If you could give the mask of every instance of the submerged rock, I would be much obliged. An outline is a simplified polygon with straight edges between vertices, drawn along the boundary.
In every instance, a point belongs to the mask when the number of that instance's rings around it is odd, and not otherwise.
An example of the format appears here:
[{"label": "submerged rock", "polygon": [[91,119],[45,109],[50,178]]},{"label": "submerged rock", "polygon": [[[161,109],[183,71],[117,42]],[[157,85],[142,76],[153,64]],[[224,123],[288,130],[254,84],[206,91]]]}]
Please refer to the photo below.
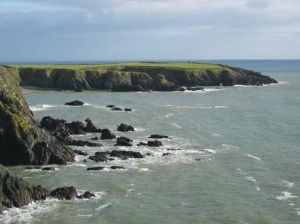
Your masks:
[{"label": "submerged rock", "polygon": [[117,128],[118,131],[123,132],[134,131],[134,129],[131,125],[127,125],[123,123],[121,123]]},{"label": "submerged rock", "polygon": [[115,108],[117,106],[113,105],[108,105],[105,107],[110,108]]},{"label": "submerged rock", "polygon": [[120,166],[112,166],[109,168],[114,169],[126,169],[124,167]]},{"label": "submerged rock", "polygon": [[108,154],[112,157],[118,157],[125,160],[129,158],[144,158],[144,157],[140,152],[128,151],[120,151],[114,150]]},{"label": "submerged rock", "polygon": [[55,171],[55,167],[44,167],[43,166],[42,171]]},{"label": "submerged rock", "polygon": [[141,142],[137,145],[139,146],[143,146],[156,147],[162,146],[162,142],[157,140],[153,140],[155,141],[148,141],[147,143]]},{"label": "submerged rock", "polygon": [[65,105],[70,106],[83,106],[84,104],[84,102],[77,100],[73,100],[75,101],[66,102]]},{"label": "submerged rock", "polygon": [[101,139],[104,139],[102,140],[107,139],[113,139],[117,137],[108,129],[103,129],[102,132]]},{"label": "submerged rock", "polygon": [[110,110],[117,111],[122,111],[122,109],[118,107],[115,107]]}]

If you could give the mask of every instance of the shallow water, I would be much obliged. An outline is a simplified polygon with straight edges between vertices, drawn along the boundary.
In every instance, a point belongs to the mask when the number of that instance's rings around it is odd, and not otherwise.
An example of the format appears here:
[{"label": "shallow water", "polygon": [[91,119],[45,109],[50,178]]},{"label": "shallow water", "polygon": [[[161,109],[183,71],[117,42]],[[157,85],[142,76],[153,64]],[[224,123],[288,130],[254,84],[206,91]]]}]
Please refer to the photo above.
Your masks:
[{"label": "shallow water", "polygon": [[[73,185],[80,190],[90,190],[97,193],[97,198],[90,200],[76,200],[71,202],[51,200],[30,205],[20,209],[13,209],[0,216],[0,223],[20,222],[25,223],[127,223],[210,223],[253,223],[257,224],[276,223],[284,223],[288,224],[300,222],[300,136],[300,61],[228,61],[224,62],[260,71],[279,80],[280,84],[261,87],[225,87],[220,90],[189,92],[118,93],[100,92],[85,92],[81,93],[44,91],[29,91],[24,94],[38,119],[46,115],[71,121],[89,118],[99,127],[112,129],[116,134],[130,137],[137,143],[156,133],[169,135],[172,140],[163,140],[164,146],[159,148],[133,147],[129,149],[146,153],[150,152],[151,156],[138,160],[133,159],[124,161],[118,160],[103,164],[90,161],[84,164],[83,157],[76,157],[76,162],[63,166],[56,166],[56,172],[26,170],[22,167],[14,167],[10,169],[33,184],[42,184],[51,188],[66,185]],[[103,146],[99,148],[80,148],[92,155],[96,151],[104,151],[116,148],[113,141],[103,141]],[[125,166],[125,170],[86,171],[87,166],[105,166],[118,165]],[[122,122],[132,125],[137,128],[136,132],[123,134],[116,131],[117,126]],[[122,107],[134,108],[134,112],[113,112],[106,108],[109,103]],[[67,107],[62,104],[75,98],[88,103],[83,107]],[[82,139],[90,139],[93,135],[77,136]],[[178,151],[167,151],[170,147],[183,149]],[[167,152],[174,154],[162,157]]]}]

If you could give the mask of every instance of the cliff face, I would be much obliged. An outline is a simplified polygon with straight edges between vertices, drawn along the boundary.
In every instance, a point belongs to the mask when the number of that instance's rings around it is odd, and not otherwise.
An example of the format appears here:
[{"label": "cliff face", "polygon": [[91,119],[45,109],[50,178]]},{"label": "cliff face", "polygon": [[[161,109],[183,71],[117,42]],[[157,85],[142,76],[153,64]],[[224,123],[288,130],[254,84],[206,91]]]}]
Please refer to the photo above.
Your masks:
[{"label": "cliff face", "polygon": [[19,74],[17,69],[5,66],[0,66],[0,163],[4,165],[21,165],[34,164],[38,165],[53,164],[64,164],[68,161],[73,161],[74,155],[73,149],[69,148],[59,141],[49,133],[39,128],[37,123],[34,119],[33,115],[23,97],[20,89],[18,86],[20,81],[19,78]]},{"label": "cliff face", "polygon": [[220,69],[185,69],[161,67],[131,66],[116,67],[110,70],[73,69],[46,69],[24,68],[19,69],[21,81],[21,85],[28,86],[32,86],[44,88],[52,88],[62,90],[73,90],[78,91],[95,89],[96,90],[127,91],[141,91],[145,90],[172,91],[178,90],[182,86],[192,87],[195,86],[217,86],[221,84],[225,86],[230,86],[238,84],[247,85],[259,85],[276,83],[277,81],[260,73],[233,67],[220,65]]}]

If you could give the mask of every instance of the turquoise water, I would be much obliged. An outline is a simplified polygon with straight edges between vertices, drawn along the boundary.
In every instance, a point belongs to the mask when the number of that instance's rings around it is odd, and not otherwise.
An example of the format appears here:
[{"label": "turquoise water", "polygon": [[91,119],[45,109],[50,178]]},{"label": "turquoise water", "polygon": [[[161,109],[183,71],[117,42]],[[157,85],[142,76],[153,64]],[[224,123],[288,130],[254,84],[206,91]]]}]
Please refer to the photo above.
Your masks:
[{"label": "turquoise water", "polygon": [[[25,223],[113,223],[117,224],[160,223],[180,224],[189,223],[243,223],[268,224],[280,223],[289,224],[300,223],[300,61],[225,61],[225,63],[260,71],[279,80],[280,84],[261,87],[247,87],[243,86],[227,87],[220,90],[211,89],[203,92],[179,92],[125,93],[91,92],[76,93],[72,92],[26,91],[25,95],[37,118],[47,115],[68,120],[83,120],[88,117],[98,126],[102,128],[106,127],[112,130],[118,135],[122,135],[115,130],[121,122],[133,125],[138,131],[124,135],[134,139],[135,143],[144,140],[151,134],[165,134],[171,136],[172,140],[163,140],[164,147],[158,148],[133,147],[129,149],[145,153],[150,152],[151,156],[139,160],[113,161],[103,166],[118,165],[125,166],[125,170],[86,171],[86,167],[100,165],[91,161],[83,163],[84,157],[77,157],[76,162],[65,166],[56,166],[55,172],[25,170],[21,167],[12,167],[13,172],[23,177],[32,184],[41,184],[53,188],[64,185],[73,185],[79,190],[90,190],[97,193],[97,199],[82,201],[77,200],[69,202],[51,200],[32,204],[21,209],[13,209],[0,217],[0,223],[20,222]],[[80,148],[92,155],[96,151],[115,150],[114,141],[103,141],[101,148]],[[104,107],[109,104],[135,109],[131,113],[113,112]],[[83,108],[65,107],[63,103],[75,99],[82,100],[87,103]],[[162,157],[170,147],[183,149],[179,151],[172,151],[173,155]],[[93,135],[76,137],[89,140]]]}]

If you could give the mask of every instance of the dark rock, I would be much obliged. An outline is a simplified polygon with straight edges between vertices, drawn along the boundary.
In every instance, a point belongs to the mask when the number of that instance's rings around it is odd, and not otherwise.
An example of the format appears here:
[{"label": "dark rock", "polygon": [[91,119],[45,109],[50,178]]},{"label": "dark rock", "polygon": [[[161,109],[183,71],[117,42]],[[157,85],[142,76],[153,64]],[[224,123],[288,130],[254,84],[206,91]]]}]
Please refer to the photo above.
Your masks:
[{"label": "dark rock", "polygon": [[187,87],[187,90],[190,91],[199,91],[199,90],[203,91],[204,89],[204,87],[200,86],[196,86],[192,87]]},{"label": "dark rock", "polygon": [[83,123],[79,121],[74,121],[70,123],[66,123],[65,125],[70,134],[75,135],[81,134],[85,134],[86,133],[85,131],[85,127],[84,123]]},{"label": "dark rock", "polygon": [[77,198],[82,199],[90,199],[94,197],[96,197],[96,195],[88,191],[85,192],[81,195],[77,196]]},{"label": "dark rock", "polygon": [[101,166],[96,166],[98,167],[88,167],[87,170],[89,171],[102,170],[105,168]]},{"label": "dark rock", "polygon": [[39,169],[41,169],[41,166],[29,166],[25,167],[26,170]]},{"label": "dark rock", "polygon": [[177,88],[177,91],[183,91],[181,92],[186,91],[186,87],[182,86],[181,86]]},{"label": "dark rock", "polygon": [[7,208],[24,206],[35,200],[43,200],[50,195],[49,191],[45,188],[39,185],[37,186],[33,186],[29,184],[24,180],[13,175],[5,168],[0,164],[0,212]]},{"label": "dark rock", "polygon": [[129,112],[131,112],[133,110],[129,108],[125,108],[124,111]]},{"label": "dark rock", "polygon": [[77,195],[77,193],[75,187],[71,186],[70,187],[66,187],[58,188],[52,191],[51,190],[50,196],[54,198],[56,198],[60,200],[70,200],[74,199]]},{"label": "dark rock", "polygon": [[94,125],[90,119],[88,117],[85,121],[86,123],[86,127],[84,129],[85,132],[97,133],[101,132],[101,129],[98,128],[94,126]]},{"label": "dark rock", "polygon": [[109,157],[109,152],[96,152],[94,156],[90,156],[89,159],[92,160],[96,162],[105,162],[109,160],[108,155]]},{"label": "dark rock", "polygon": [[83,156],[87,156],[89,154],[80,150],[74,150],[75,154]]},{"label": "dark rock", "polygon": [[68,141],[69,146],[70,145],[75,146],[83,146],[94,147],[98,147],[103,146],[99,143],[97,143],[81,140],[72,140],[74,139]]},{"label": "dark rock", "polygon": [[97,137],[93,137],[92,136],[91,140],[95,141],[100,139]]},{"label": "dark rock", "polygon": [[117,144],[114,146],[132,146],[131,141],[132,143],[132,140],[126,137],[118,137],[117,140]]},{"label": "dark rock", "polygon": [[203,159],[199,158],[196,158],[195,161],[201,161]]},{"label": "dark rock", "polygon": [[175,154],[167,153],[163,153],[162,156],[168,156],[173,155]]},{"label": "dark rock", "polygon": [[84,104],[84,102],[77,100],[73,100],[75,101],[72,101],[65,103],[65,105],[70,106],[83,106]]},{"label": "dark rock", "polygon": [[108,105],[105,107],[110,108],[115,108],[117,106],[113,105]]},{"label": "dark rock", "polygon": [[124,167],[120,166],[112,166],[109,168],[114,169],[126,169]]},{"label": "dark rock", "polygon": [[103,129],[102,132],[101,139],[112,139],[116,138],[116,137],[111,131],[107,129]]},{"label": "dark rock", "polygon": [[117,111],[122,111],[122,109],[118,107],[115,107],[110,110]]},{"label": "dark rock", "polygon": [[114,151],[110,152],[110,156],[113,157],[117,157],[125,160],[129,158],[144,158],[144,157],[140,152],[128,151],[122,151],[112,150]]},{"label": "dark rock", "polygon": [[14,68],[6,66],[0,66],[0,163],[4,165],[44,165],[56,163],[59,164],[65,164],[69,161],[74,161],[74,154],[73,150],[60,141],[47,131],[40,128],[22,94],[22,92],[18,86],[20,82],[18,71]]},{"label": "dark rock", "polygon": [[179,149],[173,148],[169,148],[166,150],[171,151],[177,151],[182,149],[177,148]]},{"label": "dark rock", "polygon": [[45,171],[55,171],[55,167],[43,167],[42,170]]},{"label": "dark rock", "polygon": [[127,125],[123,123],[122,123],[118,126],[117,130],[121,132],[135,131],[134,130],[134,129],[131,125]]},{"label": "dark rock", "polygon": [[138,144],[136,145],[138,146],[147,146],[147,143],[141,142]]},{"label": "dark rock", "polygon": [[55,119],[49,116],[45,116],[47,117],[43,117],[40,123],[40,127],[43,128],[44,128],[49,131],[58,131],[62,129],[66,129],[65,128],[66,121],[61,119]]},{"label": "dark rock", "polygon": [[147,145],[150,147],[157,147],[162,146],[162,142],[160,141],[154,140],[156,141],[148,141]]},{"label": "dark rock", "polygon": [[169,138],[169,137],[165,135],[153,134],[155,135],[151,135],[149,138],[159,139],[168,138]]}]

